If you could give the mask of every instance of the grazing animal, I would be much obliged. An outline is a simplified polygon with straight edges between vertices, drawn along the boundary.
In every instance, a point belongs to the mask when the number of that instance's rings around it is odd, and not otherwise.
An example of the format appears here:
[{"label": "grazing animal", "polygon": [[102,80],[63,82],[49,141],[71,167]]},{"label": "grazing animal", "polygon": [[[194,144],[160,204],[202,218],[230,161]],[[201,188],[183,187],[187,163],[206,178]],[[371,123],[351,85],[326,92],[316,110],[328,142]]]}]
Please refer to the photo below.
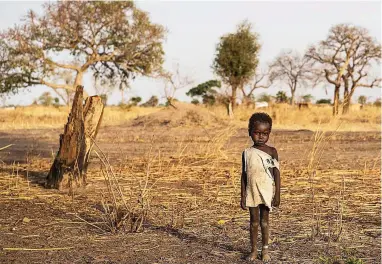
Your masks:
[{"label": "grazing animal", "polygon": [[300,109],[304,108],[308,109],[309,108],[309,104],[307,103],[298,103],[299,110]]}]

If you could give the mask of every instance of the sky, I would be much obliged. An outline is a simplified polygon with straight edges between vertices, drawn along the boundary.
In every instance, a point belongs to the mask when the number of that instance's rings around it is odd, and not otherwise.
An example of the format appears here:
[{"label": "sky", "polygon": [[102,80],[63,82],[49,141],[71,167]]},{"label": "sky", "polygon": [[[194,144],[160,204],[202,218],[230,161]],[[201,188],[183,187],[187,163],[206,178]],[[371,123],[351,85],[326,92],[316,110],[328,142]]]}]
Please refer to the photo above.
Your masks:
[{"label": "sky", "polygon": [[[211,68],[216,46],[221,36],[227,33],[234,32],[238,24],[245,19],[254,24],[254,30],[259,34],[262,47],[260,53],[260,69],[265,69],[281,51],[291,49],[303,54],[309,46],[325,39],[331,26],[341,23],[350,23],[364,27],[369,30],[371,36],[381,42],[381,1],[375,1],[370,2],[364,1],[292,1],[145,1],[138,1],[136,6],[149,13],[152,22],[161,24],[169,31],[164,43],[165,59],[164,68],[171,71],[179,64],[180,75],[192,79],[194,85],[216,78]],[[4,30],[18,23],[30,8],[40,14],[43,2],[18,2],[0,2],[0,30]],[[124,95],[126,100],[133,96],[141,96],[144,101],[155,95],[163,100],[164,94],[164,86],[162,82],[144,77],[140,77],[131,82],[131,87]],[[28,105],[45,91],[50,91],[53,95],[52,89],[41,86],[35,86],[21,91],[16,95],[8,96],[6,104]],[[316,100],[323,98],[332,98],[333,89],[329,84],[324,87],[306,88],[295,91],[297,95],[312,94]],[[357,88],[353,101],[360,95],[365,95],[370,102],[381,96],[381,88]],[[278,90],[282,90],[290,94],[289,89],[285,84],[277,83],[268,88],[256,90],[255,96],[265,92],[272,95],[276,94]],[[90,95],[95,94],[91,75],[87,74],[84,79],[84,86]],[[117,89],[109,96],[108,104],[118,104],[121,100],[121,93]],[[191,101],[185,94],[192,85],[179,91],[174,96],[181,100]],[[373,75],[381,75],[380,65],[373,68]]]}]

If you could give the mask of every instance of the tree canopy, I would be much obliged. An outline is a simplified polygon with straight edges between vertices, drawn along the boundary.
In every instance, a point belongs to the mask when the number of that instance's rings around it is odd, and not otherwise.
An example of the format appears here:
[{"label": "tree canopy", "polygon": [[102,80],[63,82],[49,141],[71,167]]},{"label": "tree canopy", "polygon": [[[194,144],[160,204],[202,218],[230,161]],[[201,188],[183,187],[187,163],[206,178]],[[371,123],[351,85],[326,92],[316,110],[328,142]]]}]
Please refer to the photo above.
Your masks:
[{"label": "tree canopy", "polygon": [[281,53],[273,62],[270,67],[270,79],[272,83],[277,80],[282,81],[286,81],[290,89],[291,93],[291,104],[293,105],[295,102],[295,93],[298,87],[305,85],[306,87],[308,81],[312,79],[311,71],[312,67],[312,64],[310,59],[304,56],[304,57],[301,56],[296,52],[289,50]]},{"label": "tree canopy", "polygon": [[[164,52],[162,47],[165,31],[163,27],[152,23],[146,13],[136,8],[132,1],[59,1],[44,4],[43,8],[44,13],[40,16],[30,10],[22,23],[1,33],[0,48],[0,93],[9,92],[17,92],[17,89],[42,84],[50,87],[56,90],[61,89],[74,91],[77,85],[81,85],[84,73],[90,69],[95,77],[106,78],[119,85],[126,85],[129,80],[137,75],[149,75],[161,70]],[[70,71],[73,77],[70,81],[60,80],[60,74],[64,71]]]},{"label": "tree canopy", "polygon": [[[310,47],[306,55],[317,63],[325,77],[326,81],[334,86],[333,115],[338,114],[339,106],[339,95],[342,84],[344,84],[344,112],[346,112],[352,96],[356,87],[372,87],[381,83],[379,78],[372,80],[368,83],[361,83],[362,78],[366,80],[372,61],[380,61],[381,53],[381,45],[369,35],[368,31],[364,28],[348,24],[338,24],[331,28],[326,40],[322,41],[317,45]],[[349,80],[352,84],[349,92]]]},{"label": "tree canopy", "polygon": [[220,77],[223,82],[231,87],[232,94],[230,100],[234,107],[236,103],[236,93],[238,88],[240,88],[251,80],[256,72],[259,60],[258,59],[258,54],[260,50],[260,45],[258,41],[258,34],[252,31],[252,25],[246,21],[243,21],[237,28],[237,32],[227,34],[221,37],[220,41],[216,48],[216,55],[212,67],[215,73]]},{"label": "tree canopy", "polygon": [[[200,84],[195,87],[191,88],[186,94],[188,96],[193,97],[201,97],[204,104],[206,104],[213,105],[216,101],[216,100],[215,96],[217,92],[214,88],[220,88],[221,86],[221,82],[217,80],[210,80],[208,81]],[[194,98],[194,103],[199,102],[196,98]]]}]

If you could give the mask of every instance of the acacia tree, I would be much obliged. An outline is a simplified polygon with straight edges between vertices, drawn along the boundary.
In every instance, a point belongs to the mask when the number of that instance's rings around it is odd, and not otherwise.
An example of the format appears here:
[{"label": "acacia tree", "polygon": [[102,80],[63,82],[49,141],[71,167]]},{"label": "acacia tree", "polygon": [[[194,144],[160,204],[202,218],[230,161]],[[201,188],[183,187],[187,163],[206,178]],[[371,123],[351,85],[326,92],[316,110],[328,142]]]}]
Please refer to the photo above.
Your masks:
[{"label": "acacia tree", "polygon": [[216,55],[212,67],[214,71],[222,80],[226,84],[231,87],[231,94],[229,100],[233,110],[236,104],[237,90],[245,86],[247,83],[251,81],[256,71],[258,64],[258,54],[260,49],[260,45],[258,42],[258,34],[252,31],[252,25],[246,21],[245,21],[238,25],[237,30],[235,33],[226,34],[220,38],[220,41],[216,48]]},{"label": "acacia tree", "polygon": [[[113,1],[61,1],[44,4],[44,14],[39,16],[30,10],[22,24],[9,29],[1,33],[0,48],[0,92],[17,92],[17,89],[42,84],[57,90],[62,89],[70,93],[75,91],[76,87],[82,84],[84,72],[90,71],[99,78],[107,78],[122,86],[127,84],[128,80],[138,75],[149,75],[161,69],[163,54],[162,43],[165,31],[163,27],[150,22],[148,14],[136,8],[133,2]],[[72,71],[74,78],[68,81],[56,79],[64,71]]]},{"label": "acacia tree", "polygon": [[344,84],[344,95],[343,114],[348,113],[351,102],[351,99],[357,87],[372,88],[376,86],[380,86],[381,82],[381,78],[370,78],[368,74],[372,66],[373,62],[379,63],[381,59],[381,44],[379,43],[370,36],[368,30],[364,28],[357,27],[358,38],[348,65],[346,73],[342,75],[342,79]]},{"label": "acacia tree", "polygon": [[193,102],[200,102],[195,98],[197,97],[201,97],[202,99],[203,104],[211,105],[215,104],[216,100],[217,91],[213,89],[216,88],[221,88],[221,82],[217,80],[210,80],[208,81],[200,84],[190,89],[185,95],[189,96],[193,98]]},{"label": "acacia tree", "polygon": [[270,78],[269,76],[271,82],[280,81],[286,81],[290,89],[291,95],[291,104],[294,105],[295,103],[295,93],[298,87],[306,86],[308,81],[313,79],[312,76],[312,61],[308,58],[290,50],[286,51],[283,51],[274,61],[270,66]]},{"label": "acacia tree", "polygon": [[367,97],[362,95],[358,97],[358,103],[362,105],[365,105],[367,101]]},{"label": "acacia tree", "polygon": [[343,76],[348,68],[351,59],[354,55],[356,47],[360,37],[359,32],[360,28],[347,24],[340,24],[332,27],[326,40],[322,41],[316,46],[311,46],[306,54],[306,57],[311,59],[320,65],[320,72],[324,74],[326,81],[334,86],[333,107],[333,115],[337,115],[339,110],[339,98],[340,88],[343,80]]}]

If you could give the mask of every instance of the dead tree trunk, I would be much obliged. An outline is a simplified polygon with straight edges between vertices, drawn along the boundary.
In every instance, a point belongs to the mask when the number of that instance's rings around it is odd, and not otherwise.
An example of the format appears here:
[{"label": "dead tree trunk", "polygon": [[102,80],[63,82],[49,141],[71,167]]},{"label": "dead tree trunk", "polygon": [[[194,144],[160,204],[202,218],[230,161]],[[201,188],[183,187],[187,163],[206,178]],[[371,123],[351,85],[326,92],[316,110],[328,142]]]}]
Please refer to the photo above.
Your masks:
[{"label": "dead tree trunk", "polygon": [[72,188],[74,183],[78,187],[86,183],[86,171],[88,166],[90,154],[93,145],[93,141],[98,131],[101,121],[104,107],[101,98],[97,96],[88,97],[83,106],[83,86],[78,86],[75,94],[71,111],[64,129],[64,133],[60,135],[60,146],[55,159],[48,174],[45,187],[61,189]]},{"label": "dead tree trunk", "polygon": [[85,147],[84,170],[85,174],[86,174],[90,156],[91,151],[100,126],[103,115],[104,105],[100,96],[93,96],[88,98],[85,102],[84,111],[84,115],[85,137]]}]

